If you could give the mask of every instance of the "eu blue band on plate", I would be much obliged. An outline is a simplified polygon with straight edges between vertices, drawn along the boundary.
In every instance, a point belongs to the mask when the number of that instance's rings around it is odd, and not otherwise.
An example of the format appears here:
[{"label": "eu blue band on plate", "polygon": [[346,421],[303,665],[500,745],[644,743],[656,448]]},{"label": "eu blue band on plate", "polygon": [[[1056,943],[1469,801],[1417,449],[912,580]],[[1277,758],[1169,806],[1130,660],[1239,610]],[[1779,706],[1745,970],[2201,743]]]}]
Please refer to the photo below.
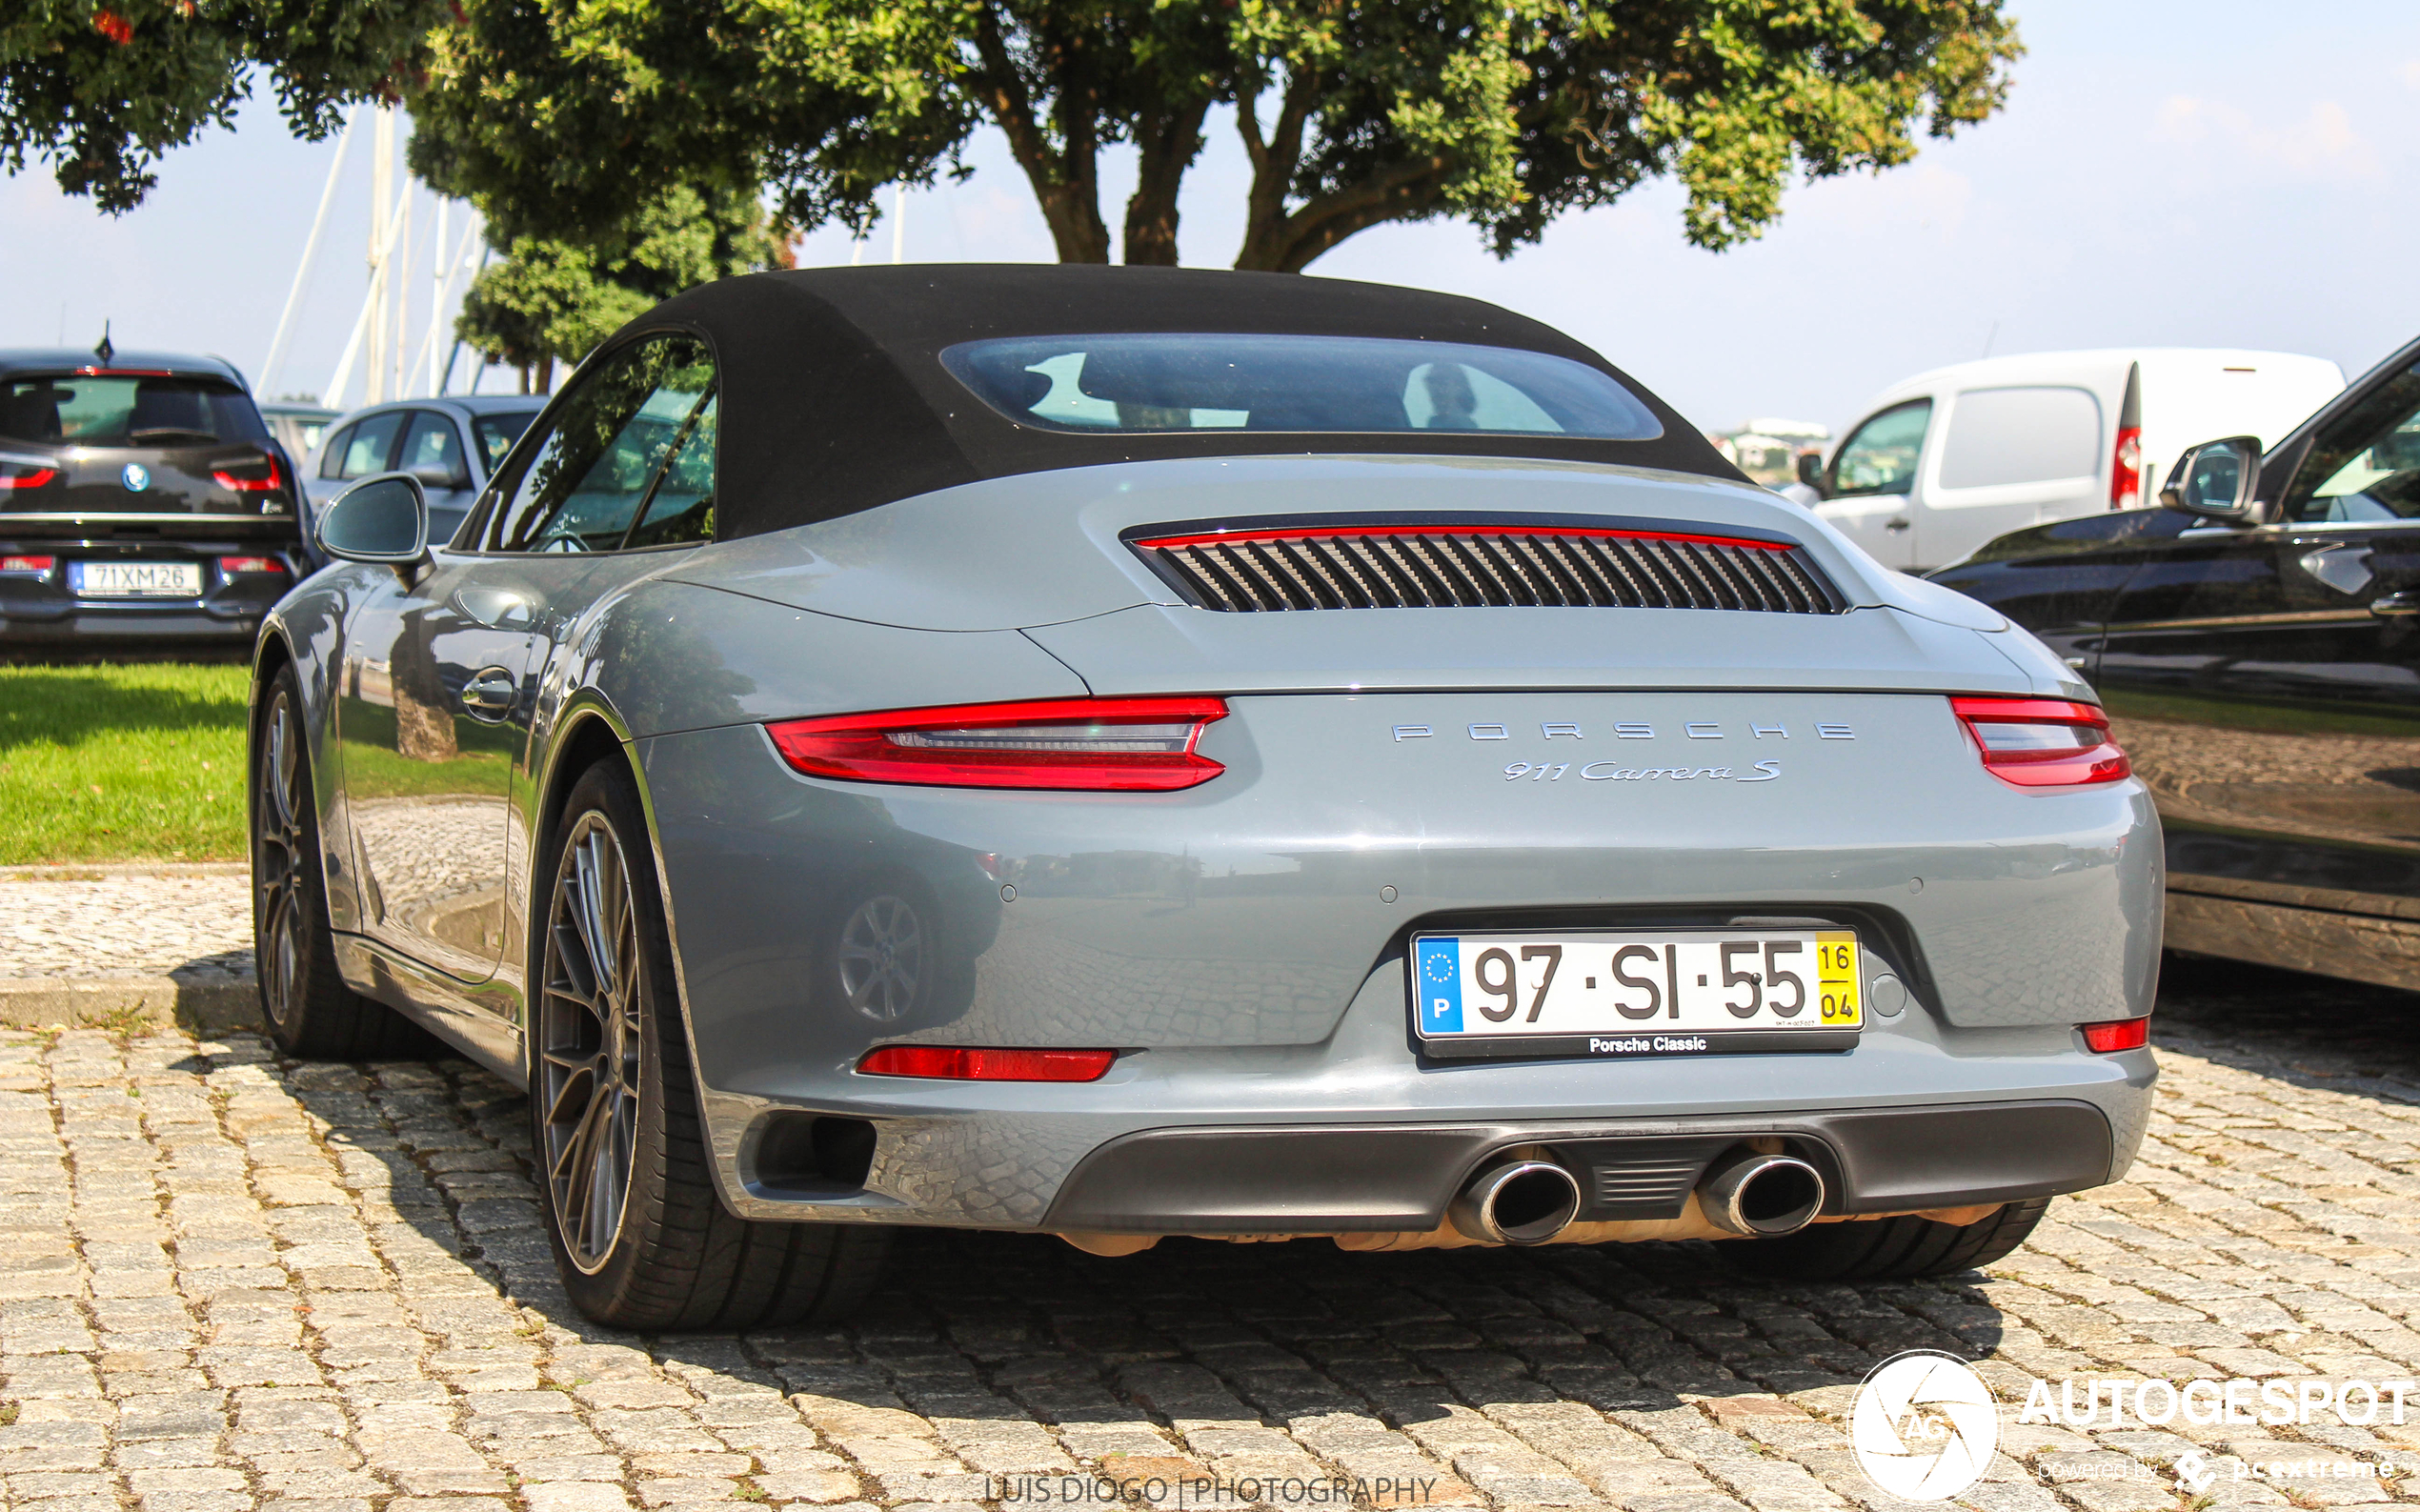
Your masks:
[{"label": "eu blue band on plate", "polygon": [[1459,1033],[1462,1031],[1459,941],[1451,938],[1424,938],[1418,941],[1417,979],[1421,990],[1421,1023],[1422,1030],[1433,1033]]}]

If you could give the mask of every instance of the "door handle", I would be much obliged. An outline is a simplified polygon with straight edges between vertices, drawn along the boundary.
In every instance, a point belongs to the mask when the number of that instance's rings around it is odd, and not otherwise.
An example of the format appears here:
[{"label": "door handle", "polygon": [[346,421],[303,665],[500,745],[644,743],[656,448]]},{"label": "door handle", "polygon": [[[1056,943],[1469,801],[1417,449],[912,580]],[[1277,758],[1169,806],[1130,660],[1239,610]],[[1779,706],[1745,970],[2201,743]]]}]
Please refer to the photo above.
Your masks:
[{"label": "door handle", "polygon": [[2378,596],[2368,607],[2372,615],[2385,618],[2420,617],[2420,589],[2405,589]]},{"label": "door handle", "polygon": [[461,696],[467,712],[474,717],[493,722],[503,719],[510,713],[517,699],[518,680],[512,672],[502,667],[490,667],[475,673],[463,687]]},{"label": "door handle", "polygon": [[1885,528],[1887,532],[1896,533],[1904,532],[1911,528],[1911,521],[1905,517],[1900,517],[1886,522]]}]

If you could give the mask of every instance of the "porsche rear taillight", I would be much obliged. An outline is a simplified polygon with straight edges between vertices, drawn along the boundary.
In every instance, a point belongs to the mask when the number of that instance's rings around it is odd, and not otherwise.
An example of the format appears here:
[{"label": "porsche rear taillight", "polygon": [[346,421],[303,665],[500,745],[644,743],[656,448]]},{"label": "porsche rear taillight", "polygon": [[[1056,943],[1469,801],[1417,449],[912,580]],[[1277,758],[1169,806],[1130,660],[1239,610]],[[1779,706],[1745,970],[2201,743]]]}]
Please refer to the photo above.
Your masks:
[{"label": "porsche rear taillight", "polygon": [[2128,758],[2110,737],[2107,716],[2098,706],[2068,700],[1952,697],[1951,707],[1977,747],[1986,769],[2002,779],[2019,787],[2048,788],[2100,784],[2123,779],[2131,773]]},{"label": "porsche rear taillight", "polygon": [[811,776],[858,781],[1004,789],[1164,793],[1197,786],[1222,773],[1223,765],[1196,753],[1203,729],[1228,713],[1223,700],[1210,697],[1140,697],[1023,701],[816,717],[772,723],[766,728],[778,752],[794,769]]},{"label": "porsche rear taillight", "polygon": [[860,1074],[921,1079],[1038,1082],[1088,1082],[1098,1080],[1113,1064],[1117,1053],[1109,1050],[1063,1050],[895,1045],[872,1050],[857,1067]]}]

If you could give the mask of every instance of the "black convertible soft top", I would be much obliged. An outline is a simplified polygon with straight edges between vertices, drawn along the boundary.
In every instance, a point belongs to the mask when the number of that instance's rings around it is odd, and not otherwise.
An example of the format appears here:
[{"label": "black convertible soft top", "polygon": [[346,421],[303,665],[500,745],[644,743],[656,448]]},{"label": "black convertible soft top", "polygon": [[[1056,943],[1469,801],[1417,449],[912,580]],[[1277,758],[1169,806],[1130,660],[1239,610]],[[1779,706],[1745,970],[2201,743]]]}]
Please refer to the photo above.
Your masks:
[{"label": "black convertible soft top", "polygon": [[[1586,347],[1550,327],[1481,301],[1452,295],[1294,274],[1077,265],[929,265],[764,272],[718,281],[677,295],[629,325],[607,347],[653,331],[690,330],[709,341],[719,368],[718,536],[733,539],[843,515],[911,495],[996,476],[1134,460],[1305,452],[1510,456],[1615,463],[1735,479],[1741,476],[1696,429]],[[1664,433],[1651,441],[1417,431],[1303,435],[1213,430],[1083,434],[1019,424],[984,403],[942,367],[943,349],[978,338],[1120,332],[1330,334],[1407,338],[1531,350],[1570,359],[1613,375],[1657,416]]]}]

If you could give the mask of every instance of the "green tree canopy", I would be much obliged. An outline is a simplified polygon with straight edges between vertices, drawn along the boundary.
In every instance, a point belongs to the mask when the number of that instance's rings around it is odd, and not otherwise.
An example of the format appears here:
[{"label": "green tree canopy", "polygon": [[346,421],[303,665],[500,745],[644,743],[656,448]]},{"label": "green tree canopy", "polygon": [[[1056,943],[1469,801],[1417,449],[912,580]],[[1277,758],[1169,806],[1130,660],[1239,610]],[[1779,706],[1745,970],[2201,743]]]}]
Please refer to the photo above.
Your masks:
[{"label": "green tree canopy", "polygon": [[870,225],[879,186],[964,171],[959,153],[976,129],[997,125],[1025,174],[1064,261],[1108,261],[1113,245],[1099,181],[1103,151],[1129,143],[1138,152],[1138,182],[1123,210],[1126,261],[1176,261],[1179,191],[1215,108],[1231,104],[1252,171],[1239,267],[1297,271],[1356,232],[1385,222],[1461,217],[1505,256],[1565,212],[1609,203],[1646,179],[1671,175],[1686,189],[1685,234],[1715,250],[1762,233],[1793,179],[1894,166],[1914,156],[1920,133],[1943,136],[1997,110],[2020,45],[1997,0],[462,0],[461,20],[434,33],[430,71],[413,111],[446,188],[474,196],[499,225],[575,239],[637,193],[677,182],[768,186],[794,223]]},{"label": "green tree canopy", "polygon": [[487,360],[515,366],[541,390],[549,388],[554,362],[575,363],[614,331],[664,298],[709,280],[789,263],[786,238],[751,194],[675,186],[625,221],[577,242],[523,233],[505,241],[506,258],[484,269],[466,292],[455,333]]},{"label": "green tree canopy", "polygon": [[192,142],[206,127],[229,125],[256,71],[268,74],[289,124],[297,134],[316,139],[337,126],[345,103],[373,96],[393,98],[415,72],[431,26],[454,14],[451,0],[10,0],[0,10],[0,166],[13,176],[32,159],[51,166],[63,192],[90,196],[113,214],[135,207],[157,182],[153,166],[166,151]]}]

